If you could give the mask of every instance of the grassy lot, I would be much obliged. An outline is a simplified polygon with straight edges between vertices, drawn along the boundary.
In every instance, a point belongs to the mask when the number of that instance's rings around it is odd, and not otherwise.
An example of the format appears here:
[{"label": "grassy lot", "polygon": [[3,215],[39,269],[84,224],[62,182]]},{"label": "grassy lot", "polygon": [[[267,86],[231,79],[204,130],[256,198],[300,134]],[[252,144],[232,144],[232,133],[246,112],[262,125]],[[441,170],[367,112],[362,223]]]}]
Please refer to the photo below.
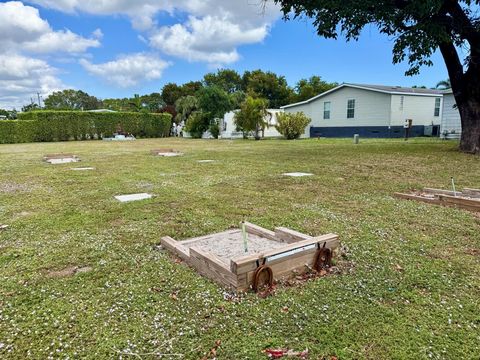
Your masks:
[{"label": "grassy lot", "polygon": [[[480,355],[480,218],[468,212],[395,199],[390,194],[424,186],[448,188],[453,175],[459,187],[480,187],[480,159],[456,152],[456,143],[427,140],[398,141],[364,140],[356,147],[350,140],[260,141],[211,141],[162,139],[120,143],[88,142],[0,145],[0,222],[11,226],[0,234],[0,358],[83,358],[202,359],[219,340],[217,359],[267,359],[262,350],[273,346],[309,351],[311,359],[474,359]],[[296,287],[280,287],[274,296],[262,300],[251,292],[233,301],[226,297],[223,289],[173,259],[168,253],[153,249],[164,234],[179,239],[221,231],[238,224],[243,218],[268,228],[285,226],[313,235],[337,232],[346,248],[344,258],[338,263],[341,273],[309,281]],[[94,166],[95,172],[71,172],[72,164],[49,165],[42,162],[42,155],[54,152],[73,152],[83,159],[72,166]],[[114,195],[149,191],[157,196],[150,200],[124,204],[114,201]],[[149,149],[169,146],[185,152],[184,157],[160,158],[149,155]],[[71,266],[88,266],[93,271],[62,277],[53,273]],[[294,171],[315,173],[314,178],[284,178],[281,173]],[[216,159],[215,163],[196,163],[202,159]]]}]

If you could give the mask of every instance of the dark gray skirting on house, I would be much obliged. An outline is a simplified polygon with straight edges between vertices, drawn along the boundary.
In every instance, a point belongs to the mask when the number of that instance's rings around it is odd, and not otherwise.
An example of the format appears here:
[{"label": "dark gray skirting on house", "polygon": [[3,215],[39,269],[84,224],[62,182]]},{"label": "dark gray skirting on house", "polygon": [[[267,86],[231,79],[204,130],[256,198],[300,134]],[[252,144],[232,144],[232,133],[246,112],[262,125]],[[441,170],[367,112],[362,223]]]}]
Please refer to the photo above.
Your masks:
[{"label": "dark gray skirting on house", "polygon": [[[401,126],[394,126],[390,127],[386,126],[366,126],[362,127],[310,127],[310,137],[314,138],[317,137],[342,138],[352,137],[357,134],[364,138],[403,138],[405,135],[405,129]],[[431,127],[420,125],[411,127],[409,137],[428,136],[438,136],[438,126]]]}]

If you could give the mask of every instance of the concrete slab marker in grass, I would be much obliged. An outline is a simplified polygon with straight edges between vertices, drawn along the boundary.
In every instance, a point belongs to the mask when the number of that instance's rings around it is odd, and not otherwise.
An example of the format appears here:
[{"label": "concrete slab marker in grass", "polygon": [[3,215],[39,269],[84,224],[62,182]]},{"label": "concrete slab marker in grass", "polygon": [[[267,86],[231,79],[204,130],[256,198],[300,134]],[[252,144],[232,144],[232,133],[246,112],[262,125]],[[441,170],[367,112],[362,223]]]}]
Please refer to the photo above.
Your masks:
[{"label": "concrete slab marker in grass", "polygon": [[61,164],[79,162],[80,160],[76,155],[72,154],[48,154],[44,156],[44,161],[45,161],[51,164]]},{"label": "concrete slab marker in grass", "polygon": [[0,225],[0,231],[5,230],[10,226],[7,225]]},{"label": "concrete slab marker in grass", "polygon": [[150,199],[154,196],[153,195],[146,193],[137,193],[139,194],[135,194],[121,195],[115,196],[115,200],[116,199],[121,202],[125,202],[138,201],[143,200]]},{"label": "concrete slab marker in grass", "polygon": [[174,149],[154,149],[156,150],[151,150],[151,153],[156,156],[167,157],[172,157],[181,156],[184,154]]},{"label": "concrete slab marker in grass", "polygon": [[71,168],[72,171],[86,171],[95,170],[95,168],[93,167],[79,167],[77,168]]},{"label": "concrete slab marker in grass", "polygon": [[199,160],[196,162],[201,163],[212,163],[216,161],[214,160]]},{"label": "concrete slab marker in grass", "polygon": [[295,177],[300,177],[313,176],[314,174],[309,173],[297,172],[294,172],[290,173],[285,173],[282,175],[286,176]]},{"label": "concrete slab marker in grass", "polygon": [[[169,236],[161,238],[161,245],[184,260],[201,274],[228,288],[238,291],[246,291],[251,287],[256,291],[266,285],[271,286],[273,281],[312,269],[320,272],[331,266],[331,261],[334,249],[338,248],[340,244],[338,236],[334,234],[330,234],[314,237],[281,227],[277,228],[273,231],[245,222],[241,228],[181,241],[177,241]],[[249,246],[245,246],[245,240]]]}]

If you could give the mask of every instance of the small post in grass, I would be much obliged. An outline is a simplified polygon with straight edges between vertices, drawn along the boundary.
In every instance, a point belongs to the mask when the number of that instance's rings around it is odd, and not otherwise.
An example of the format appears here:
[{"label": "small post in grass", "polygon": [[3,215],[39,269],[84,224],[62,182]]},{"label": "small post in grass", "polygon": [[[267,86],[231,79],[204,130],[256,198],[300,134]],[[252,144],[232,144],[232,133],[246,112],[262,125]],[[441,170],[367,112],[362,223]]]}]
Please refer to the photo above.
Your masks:
[{"label": "small post in grass", "polygon": [[457,193],[456,191],[454,179],[455,178],[451,177],[452,187],[453,187],[454,197],[457,197]]},{"label": "small post in grass", "polygon": [[354,134],[354,144],[359,144],[360,139],[360,135],[358,134]]},{"label": "small post in grass", "polygon": [[246,254],[248,251],[248,239],[245,225],[245,221],[242,221],[242,233],[244,248]]}]

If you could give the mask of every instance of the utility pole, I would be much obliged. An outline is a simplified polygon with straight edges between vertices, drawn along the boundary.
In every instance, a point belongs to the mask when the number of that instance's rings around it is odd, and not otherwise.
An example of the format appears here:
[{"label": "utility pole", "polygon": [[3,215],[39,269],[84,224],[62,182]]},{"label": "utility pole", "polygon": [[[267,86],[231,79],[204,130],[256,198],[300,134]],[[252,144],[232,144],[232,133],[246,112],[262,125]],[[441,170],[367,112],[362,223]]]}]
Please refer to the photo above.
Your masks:
[{"label": "utility pole", "polygon": [[39,108],[41,108],[41,97],[39,92],[37,92],[38,102]]}]

